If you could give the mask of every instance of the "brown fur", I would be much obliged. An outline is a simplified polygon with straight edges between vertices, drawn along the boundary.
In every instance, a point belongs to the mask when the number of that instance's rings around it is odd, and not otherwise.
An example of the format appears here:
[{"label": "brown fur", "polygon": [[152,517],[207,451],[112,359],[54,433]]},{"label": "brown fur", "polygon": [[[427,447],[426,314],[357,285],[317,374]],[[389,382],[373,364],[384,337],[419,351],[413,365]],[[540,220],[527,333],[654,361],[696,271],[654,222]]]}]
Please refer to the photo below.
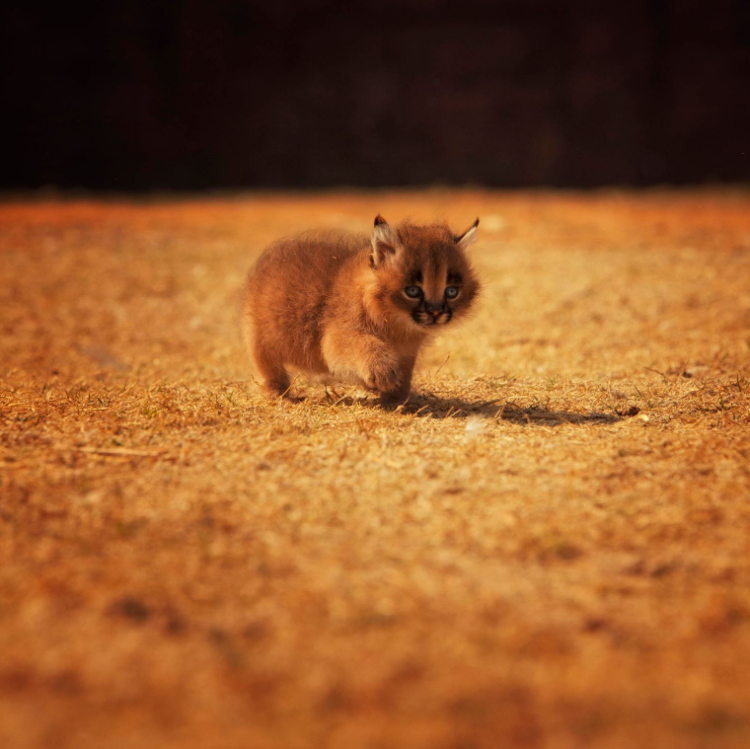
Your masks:
[{"label": "brown fur", "polygon": [[[322,376],[333,381],[355,383],[380,394],[383,401],[402,402],[408,398],[414,365],[420,348],[432,333],[467,314],[476,300],[480,285],[465,250],[475,237],[478,221],[460,237],[455,237],[445,225],[417,226],[406,222],[393,229],[378,215],[372,236],[328,233],[308,233],[275,243],[262,254],[248,278],[243,305],[243,319],[249,351],[255,362],[264,388],[272,395],[287,395],[291,385],[290,371]],[[419,287],[421,296],[415,300],[406,294],[407,287]],[[447,286],[460,289],[456,299],[446,298]]]}]

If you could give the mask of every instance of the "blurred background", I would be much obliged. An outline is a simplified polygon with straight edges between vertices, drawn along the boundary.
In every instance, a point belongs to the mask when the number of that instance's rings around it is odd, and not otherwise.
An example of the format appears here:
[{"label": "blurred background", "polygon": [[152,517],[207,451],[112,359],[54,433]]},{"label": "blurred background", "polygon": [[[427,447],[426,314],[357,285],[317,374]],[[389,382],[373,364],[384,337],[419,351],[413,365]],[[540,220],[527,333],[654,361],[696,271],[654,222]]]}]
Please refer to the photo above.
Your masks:
[{"label": "blurred background", "polygon": [[577,0],[367,0],[358,3],[276,0],[116,0],[71,4],[11,0],[0,9],[0,87],[5,135],[0,189],[58,187],[121,191],[447,184],[453,185],[585,187],[746,181],[750,176],[750,4],[747,0],[629,0],[617,3]]}]

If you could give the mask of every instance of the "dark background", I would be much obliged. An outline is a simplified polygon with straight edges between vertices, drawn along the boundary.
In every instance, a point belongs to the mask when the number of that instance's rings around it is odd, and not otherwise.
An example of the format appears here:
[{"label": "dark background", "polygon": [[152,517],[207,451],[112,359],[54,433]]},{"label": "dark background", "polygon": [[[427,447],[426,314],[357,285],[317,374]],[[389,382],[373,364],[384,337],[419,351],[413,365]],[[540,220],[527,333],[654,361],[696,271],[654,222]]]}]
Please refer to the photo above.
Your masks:
[{"label": "dark background", "polygon": [[750,1],[632,0],[585,2],[578,0],[368,0],[359,3],[234,0],[114,0],[75,6],[12,0],[0,9],[0,55],[4,137],[0,188],[52,186],[115,190],[452,184],[579,186],[744,181],[750,177]]}]

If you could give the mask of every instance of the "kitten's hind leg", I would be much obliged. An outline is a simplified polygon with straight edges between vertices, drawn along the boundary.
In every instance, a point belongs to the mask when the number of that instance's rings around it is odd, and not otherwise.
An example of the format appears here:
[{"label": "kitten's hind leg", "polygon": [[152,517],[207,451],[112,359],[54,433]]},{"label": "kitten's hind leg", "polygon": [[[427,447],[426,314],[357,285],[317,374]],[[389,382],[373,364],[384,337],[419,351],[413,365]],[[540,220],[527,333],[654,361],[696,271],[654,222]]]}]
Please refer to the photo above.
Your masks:
[{"label": "kitten's hind leg", "polygon": [[253,345],[253,357],[259,374],[261,378],[261,387],[270,397],[279,397],[290,398],[291,380],[289,374],[283,364],[258,342]]}]

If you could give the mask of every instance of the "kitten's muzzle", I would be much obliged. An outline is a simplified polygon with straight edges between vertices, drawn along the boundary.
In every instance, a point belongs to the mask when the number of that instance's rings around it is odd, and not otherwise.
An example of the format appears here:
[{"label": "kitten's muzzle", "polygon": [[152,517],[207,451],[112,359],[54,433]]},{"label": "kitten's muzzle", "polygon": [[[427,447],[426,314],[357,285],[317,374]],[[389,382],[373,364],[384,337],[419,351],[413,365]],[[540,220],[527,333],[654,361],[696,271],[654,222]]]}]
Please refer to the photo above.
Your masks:
[{"label": "kitten's muzzle", "polygon": [[423,310],[418,310],[413,313],[413,318],[420,324],[427,327],[445,324],[450,321],[452,315],[451,311],[447,309],[442,305],[438,305],[426,303]]}]

